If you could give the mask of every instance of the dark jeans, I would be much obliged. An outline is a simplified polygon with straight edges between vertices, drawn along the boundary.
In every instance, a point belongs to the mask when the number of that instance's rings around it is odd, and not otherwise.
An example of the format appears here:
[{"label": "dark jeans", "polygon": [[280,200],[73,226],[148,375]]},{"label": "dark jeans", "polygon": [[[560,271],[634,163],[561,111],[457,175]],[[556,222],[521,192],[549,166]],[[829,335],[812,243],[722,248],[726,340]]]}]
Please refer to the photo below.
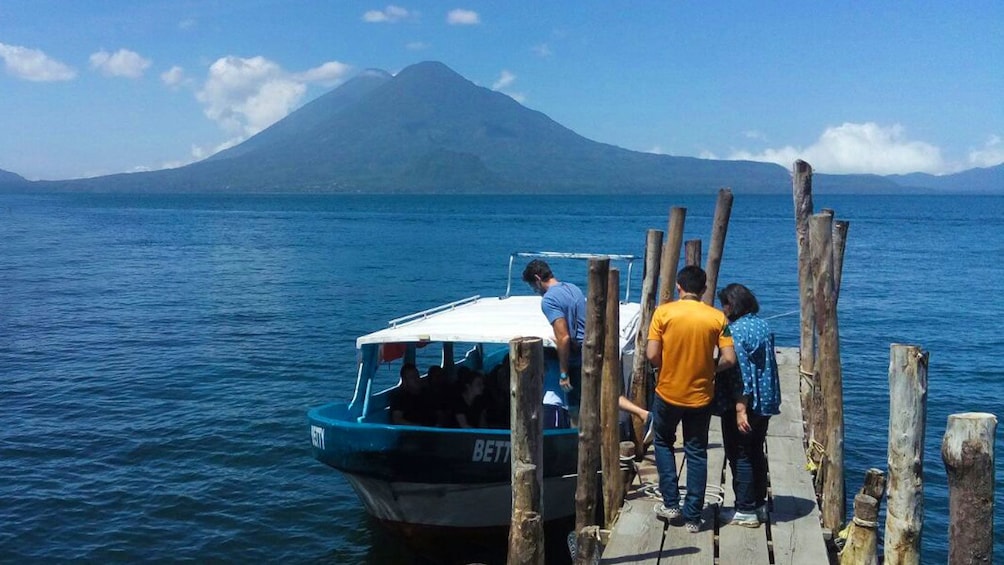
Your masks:
[{"label": "dark jeans", "polygon": [[678,474],[675,463],[674,448],[676,428],[682,420],[683,426],[684,451],[687,468],[686,493],[682,513],[685,520],[689,522],[699,522],[704,504],[707,479],[707,451],[711,406],[699,408],[688,408],[676,406],[666,402],[656,395],[653,406],[655,439],[654,438],[655,456],[659,477],[659,487],[662,494],[664,504],[668,507],[679,505]]},{"label": "dark jeans", "polygon": [[766,502],[767,490],[767,462],[764,450],[765,439],[769,424],[770,416],[760,416],[748,411],[748,421],[752,429],[749,433],[743,433],[738,430],[735,411],[728,411],[721,415],[724,450],[733,475],[733,487],[735,495],[737,511],[751,513]]}]

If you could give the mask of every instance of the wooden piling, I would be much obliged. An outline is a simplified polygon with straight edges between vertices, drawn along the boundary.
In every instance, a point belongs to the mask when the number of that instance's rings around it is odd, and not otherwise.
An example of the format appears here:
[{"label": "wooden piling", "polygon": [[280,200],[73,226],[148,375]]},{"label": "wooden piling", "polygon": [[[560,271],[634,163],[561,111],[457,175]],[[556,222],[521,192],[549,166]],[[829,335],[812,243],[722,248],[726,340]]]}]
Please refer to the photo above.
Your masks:
[{"label": "wooden piling", "polygon": [[949,548],[948,563],[952,565],[992,563],[993,558],[994,530],[994,480],[995,465],[994,448],[997,420],[994,415],[987,413],[962,413],[950,415],[942,444],[942,458],[946,467],[949,489]]},{"label": "wooden piling", "polygon": [[811,265],[813,276],[814,313],[819,337],[819,353],[816,365],[825,414],[825,433],[816,436],[825,438],[822,470],[824,474],[821,506],[823,526],[834,531],[840,530],[845,519],[844,448],[844,432],[842,392],[842,377],[839,346],[839,333],[835,298],[833,291],[832,214],[814,214],[809,221],[809,233]]},{"label": "wooden piling", "polygon": [[858,494],[865,494],[876,499],[880,508],[882,499],[885,493],[886,485],[886,477],[884,471],[876,468],[871,468],[866,473],[862,488]]},{"label": "wooden piling", "polygon": [[702,255],[702,241],[698,239],[696,240],[689,240],[685,242],[685,265],[689,266],[693,265],[700,266]]},{"label": "wooden piling", "polygon": [[526,338],[515,338],[509,342],[510,361],[511,429],[511,453],[512,515],[509,533],[507,564],[512,565],[533,564],[544,565],[544,536],[542,504],[543,465],[542,408],[544,364],[542,342],[539,337]]},{"label": "wooden piling", "polygon": [[806,422],[805,437],[811,440],[815,437],[811,428],[812,396],[815,385],[814,381],[815,363],[815,347],[814,332],[815,324],[813,294],[813,282],[810,259],[808,220],[813,213],[812,188],[812,167],[802,160],[796,160],[792,172],[798,267],[798,279],[800,302],[800,362],[799,367],[801,379],[800,390],[803,415]]},{"label": "wooden piling", "polygon": [[890,348],[889,382],[890,398],[888,453],[888,486],[884,554],[887,565],[917,565],[921,562],[920,553],[923,519],[923,467],[926,414],[928,354],[918,346],[893,344]]},{"label": "wooden piling", "polygon": [[849,228],[849,222],[845,220],[834,220],[832,237],[833,239],[834,261],[834,295],[836,300],[839,300],[842,277],[842,271],[847,235]]},{"label": "wooden piling", "polygon": [[660,272],[660,286],[661,290],[658,304],[662,304],[673,300],[675,293],[676,282],[675,278],[679,268],[679,262],[683,243],[686,208],[678,207],[673,207],[670,212],[666,237],[666,244],[663,248]]},{"label": "wooden piling", "polygon": [[840,553],[839,560],[841,565],[874,565],[877,561],[877,539],[878,513],[879,503],[874,497],[864,494],[857,494],[854,500],[854,512],[853,521],[849,528],[846,544]]},{"label": "wooden piling", "polygon": [[701,301],[709,305],[714,305],[717,286],[717,282],[720,269],[733,201],[733,192],[728,188],[723,188],[719,190],[713,222],[712,231],[705,270],[707,275],[707,287]]},{"label": "wooden piling", "polygon": [[[654,310],[661,262],[663,234],[660,230],[647,230],[644,273],[640,301],[640,322],[635,341],[635,354],[633,358],[630,397],[631,401],[640,407],[648,409],[649,364],[645,354],[647,343],[648,330]],[[645,449],[643,444],[644,430],[644,423],[632,418],[635,442],[635,456],[638,461],[644,457]]]},{"label": "wooden piling", "polygon": [[602,440],[601,463],[603,482],[604,528],[611,528],[625,496],[625,481],[620,469],[620,432],[618,398],[623,388],[621,365],[619,355],[619,271],[611,267],[608,277],[607,297],[605,319],[605,335],[600,394],[600,423]]},{"label": "wooden piling", "polygon": [[583,346],[583,357],[578,428],[579,432],[577,486],[575,496],[576,519],[575,530],[577,539],[576,563],[591,563],[599,551],[598,539],[584,530],[588,527],[595,526],[596,513],[597,472],[600,467],[600,439],[599,419],[600,387],[603,366],[602,362],[606,330],[603,319],[606,310],[610,258],[591,258],[588,262],[588,281],[585,338]]}]

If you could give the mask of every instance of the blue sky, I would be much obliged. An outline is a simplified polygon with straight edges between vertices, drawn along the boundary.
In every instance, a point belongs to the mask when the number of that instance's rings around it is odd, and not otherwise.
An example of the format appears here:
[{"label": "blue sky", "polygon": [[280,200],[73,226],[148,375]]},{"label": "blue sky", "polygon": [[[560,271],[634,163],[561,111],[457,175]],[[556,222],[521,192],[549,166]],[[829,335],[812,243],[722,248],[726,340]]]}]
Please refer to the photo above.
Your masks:
[{"label": "blue sky", "polygon": [[586,137],[634,150],[698,157],[771,161],[789,167],[795,158],[807,159],[818,172],[887,174],[919,171],[940,174],[1004,162],[1004,2],[675,2],[394,2],[239,0],[0,0],[0,167],[33,179],[58,179],[180,166],[239,142],[368,67],[395,72],[420,60],[440,60],[476,84],[501,91]]}]

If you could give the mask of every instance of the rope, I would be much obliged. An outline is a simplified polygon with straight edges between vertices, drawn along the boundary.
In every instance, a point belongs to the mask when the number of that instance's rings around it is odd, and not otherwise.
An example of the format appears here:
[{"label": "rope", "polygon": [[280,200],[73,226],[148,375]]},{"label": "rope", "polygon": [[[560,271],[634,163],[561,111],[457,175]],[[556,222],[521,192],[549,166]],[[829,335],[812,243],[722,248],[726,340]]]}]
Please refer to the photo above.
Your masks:
[{"label": "rope", "polygon": [[853,519],[853,523],[856,525],[867,528],[873,528],[871,529],[877,528],[879,522],[875,521],[869,521],[861,519],[854,515]]},{"label": "rope", "polygon": [[791,311],[763,318],[765,320],[769,320],[780,317],[787,316],[800,313],[800,309],[796,309]]}]

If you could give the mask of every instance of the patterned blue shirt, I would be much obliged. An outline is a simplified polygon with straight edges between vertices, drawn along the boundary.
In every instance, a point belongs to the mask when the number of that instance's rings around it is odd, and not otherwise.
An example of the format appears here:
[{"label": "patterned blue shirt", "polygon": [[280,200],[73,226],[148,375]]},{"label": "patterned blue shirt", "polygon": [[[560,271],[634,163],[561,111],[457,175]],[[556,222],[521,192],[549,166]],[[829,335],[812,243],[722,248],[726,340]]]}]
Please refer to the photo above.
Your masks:
[{"label": "patterned blue shirt", "polygon": [[778,370],[774,346],[774,336],[766,322],[754,314],[748,314],[730,323],[737,360],[737,370],[724,372],[717,377],[715,407],[718,414],[734,409],[736,400],[743,395],[749,398],[749,409],[754,413],[767,416],[779,414],[781,395]]}]

